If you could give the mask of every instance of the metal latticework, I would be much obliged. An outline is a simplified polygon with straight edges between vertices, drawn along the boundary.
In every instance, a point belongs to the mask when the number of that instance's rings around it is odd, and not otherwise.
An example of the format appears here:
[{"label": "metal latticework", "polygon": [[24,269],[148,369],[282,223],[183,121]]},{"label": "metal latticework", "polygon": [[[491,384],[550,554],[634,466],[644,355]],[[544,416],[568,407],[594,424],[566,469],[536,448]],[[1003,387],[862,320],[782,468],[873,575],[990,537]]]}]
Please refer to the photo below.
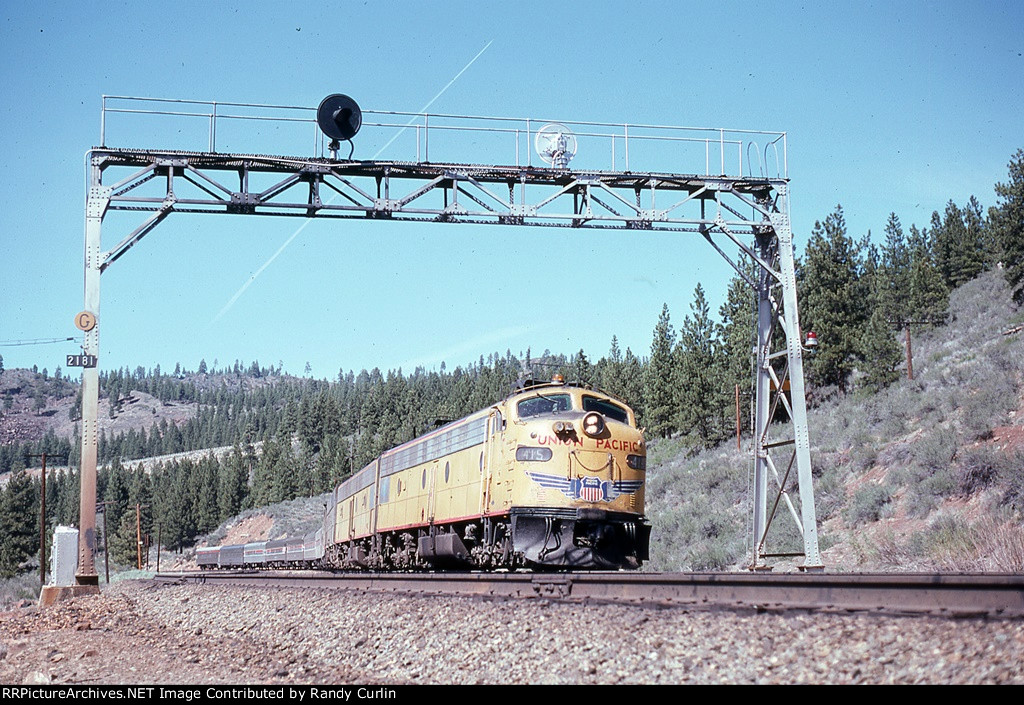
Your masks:
[{"label": "metal latticework", "polygon": [[[496,132],[516,137],[516,165],[416,161],[342,160],[321,157],[290,157],[213,152],[216,119],[227,117],[213,106],[209,151],[94,148],[89,155],[90,179],[86,208],[85,251],[85,310],[100,320],[100,275],[170,214],[210,213],[431,222],[663,231],[699,234],[744,277],[758,294],[758,338],[755,392],[753,567],[763,567],[768,556],[764,540],[780,505],[788,507],[804,538],[805,568],[819,568],[794,267],[783,153],[776,178],[745,175],[744,150],[757,156],[761,173],[768,148],[784,142],[784,133],[747,133],[770,138],[763,152],[746,137],[726,139],[725,130],[700,138],[658,132],[687,129],[620,125],[613,131],[605,125],[588,132],[575,122],[577,139],[610,139],[612,168],[565,168],[550,168],[519,164],[520,128],[527,140],[538,121],[525,121],[524,128],[503,127]],[[98,387],[98,368],[83,370],[83,406],[80,582],[94,582]],[[630,170],[630,155],[645,140],[702,149],[705,174]],[[101,247],[101,224],[110,210],[140,213],[143,221],[108,251]],[[742,271],[727,250],[743,252],[758,265],[756,282]],[[99,357],[99,324],[86,332],[83,353]],[[438,131],[438,119],[421,115],[425,153],[429,129]],[[794,472],[799,486],[799,511],[788,494]],[[740,155],[735,169],[727,165],[727,152]],[[713,176],[711,154],[721,154]],[[420,154],[420,125],[416,125],[416,148]],[[624,157],[626,169],[614,168]]]}]

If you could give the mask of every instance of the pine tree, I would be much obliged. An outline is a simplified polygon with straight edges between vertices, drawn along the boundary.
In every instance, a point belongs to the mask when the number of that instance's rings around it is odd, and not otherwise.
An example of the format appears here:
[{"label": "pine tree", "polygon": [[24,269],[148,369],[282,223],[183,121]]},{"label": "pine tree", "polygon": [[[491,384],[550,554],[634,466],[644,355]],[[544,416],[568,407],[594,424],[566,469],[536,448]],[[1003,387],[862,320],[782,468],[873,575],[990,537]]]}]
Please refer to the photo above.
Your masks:
[{"label": "pine tree", "polygon": [[[732,392],[738,384],[740,390],[741,428],[749,428],[749,411],[753,388],[752,384],[753,374],[756,322],[755,311],[756,301],[754,289],[737,274],[730,281],[725,301],[719,309],[720,323],[718,327],[717,336],[722,348],[722,383],[725,394],[729,397],[727,419],[734,416],[734,398]],[[745,257],[739,263],[740,268],[754,280],[757,275],[757,264]]]},{"label": "pine tree", "polygon": [[644,395],[645,371],[642,361],[627,347],[623,357],[620,378],[622,382],[621,397],[634,411],[637,417],[638,423],[642,428],[646,424]]},{"label": "pine tree", "polygon": [[144,507],[142,514],[142,534],[152,534],[154,530],[153,518],[154,514],[152,510],[153,504],[153,495],[150,474],[146,472],[142,465],[138,464],[134,468],[130,468],[127,473],[128,487],[128,506],[131,511],[137,504]]},{"label": "pine tree", "polygon": [[127,474],[119,458],[115,458],[110,467],[105,473],[106,480],[102,494],[104,500],[111,503],[105,505],[105,515],[108,527],[119,527],[123,513],[127,511],[129,500],[129,490]]},{"label": "pine tree", "polygon": [[114,532],[108,538],[108,544],[111,558],[116,564],[135,567],[138,560],[138,537],[136,513],[136,508],[133,504],[128,511],[124,512]]},{"label": "pine tree", "polygon": [[54,514],[56,520],[63,525],[77,524],[80,510],[80,473],[76,470],[70,470],[61,474],[58,483],[58,498]]},{"label": "pine tree", "polygon": [[248,491],[248,479],[250,464],[250,460],[240,445],[236,443],[226,461],[220,464],[218,490],[217,498],[218,502],[219,519],[223,521],[238,514],[244,506]]},{"label": "pine tree", "polygon": [[944,317],[948,301],[948,291],[935,264],[933,243],[928,230],[920,231],[912,224],[908,239],[908,247],[910,254],[910,266],[908,308],[907,317],[917,320],[939,321]]},{"label": "pine tree", "polygon": [[995,190],[999,200],[996,206],[989,209],[989,223],[994,241],[998,248],[1003,266],[1006,279],[1011,287],[1015,301],[1024,305],[1024,149],[1018,149],[1008,164],[1008,182],[995,184]]},{"label": "pine tree", "polygon": [[154,505],[152,514],[159,519],[161,527],[161,540],[166,547],[173,550],[181,548],[187,543],[193,523],[189,506],[191,501],[181,464],[175,462],[158,464],[152,471]]},{"label": "pine tree", "polygon": [[991,230],[984,218],[984,211],[976,197],[971,195],[962,211],[967,234],[966,259],[965,263],[967,280],[972,279],[982,272],[991,269],[997,260],[997,256],[993,242]]},{"label": "pine tree", "polygon": [[272,495],[269,503],[274,503],[293,499],[297,497],[307,495],[309,486],[307,469],[294,458],[290,443],[280,445],[280,451],[273,469]]},{"label": "pine tree", "polygon": [[276,468],[282,452],[280,444],[271,438],[263,443],[263,451],[259,458],[254,471],[253,486],[251,491],[253,506],[259,507],[268,505],[276,501],[274,485]]},{"label": "pine tree", "polygon": [[0,577],[9,578],[17,574],[21,565],[39,550],[37,517],[39,501],[38,490],[20,462],[0,494]]},{"label": "pine tree", "polygon": [[575,356],[573,360],[574,376],[577,381],[582,384],[591,384],[594,382],[593,375],[593,367],[587,358],[582,347]]},{"label": "pine tree", "polygon": [[944,214],[941,218],[936,211],[932,216],[932,235],[935,245],[936,264],[941,274],[947,290],[951,290],[972,279],[986,269],[986,263],[991,261],[990,253],[986,251],[981,212],[981,208],[976,199],[972,196],[965,208],[961,209],[951,200],[947,203]]},{"label": "pine tree", "polygon": [[675,384],[674,359],[675,333],[671,324],[669,310],[666,302],[655,328],[651,350],[651,357],[647,365],[644,399],[645,419],[649,432],[656,436],[668,437],[673,430],[673,418],[678,407]]},{"label": "pine tree", "polygon": [[893,261],[898,258],[899,223],[893,214],[887,223],[886,254],[880,253],[877,247],[866,237],[860,242],[860,249],[863,254],[860,277],[863,289],[867,294],[867,310],[870,314],[861,331],[857,354],[863,374],[858,385],[876,391],[892,383],[898,376],[895,371],[901,360],[900,351],[894,336],[894,330],[902,325],[894,312],[900,293],[895,290],[891,277],[898,272],[898,266],[893,266]]},{"label": "pine tree", "polygon": [[826,218],[825,223],[816,222],[806,249],[804,262],[800,270],[799,293],[801,304],[801,321],[805,330],[817,332],[819,347],[814,357],[809,360],[809,376],[812,383],[818,385],[837,385],[841,391],[846,391],[860,342],[861,332],[867,317],[866,293],[860,279],[861,261],[857,245],[848,235],[842,207],[837,205],[836,210]]},{"label": "pine tree", "polygon": [[625,400],[625,382],[622,378],[623,374],[623,358],[618,343],[617,337],[613,335],[611,342],[611,348],[608,357],[600,360],[595,371],[599,387],[610,394]]},{"label": "pine tree", "polygon": [[314,464],[313,474],[314,494],[318,494],[332,490],[344,475],[348,467],[349,443],[339,434],[327,438],[321,451]]},{"label": "pine tree", "polygon": [[864,375],[860,382],[860,386],[873,391],[877,391],[896,381],[898,377],[897,369],[903,360],[900,348],[896,340],[893,329],[881,307],[875,307],[861,337],[860,346],[860,356],[863,362]]},{"label": "pine tree", "polygon": [[900,221],[895,212],[890,212],[885,228],[885,242],[881,249],[879,276],[883,287],[880,293],[880,305],[884,312],[885,318],[898,326],[898,321],[909,320],[909,298],[911,290],[911,253]]},{"label": "pine tree", "polygon": [[682,325],[675,357],[680,401],[676,425],[696,446],[707,447],[720,438],[722,433],[725,392],[721,371],[722,365],[718,342],[715,338],[715,328],[703,288],[698,283],[691,306],[692,315],[687,315]]},{"label": "pine tree", "polygon": [[206,533],[216,528],[219,522],[218,489],[219,489],[218,462],[211,452],[203,456],[191,467],[189,475],[189,483],[194,522],[191,528],[194,535]]}]

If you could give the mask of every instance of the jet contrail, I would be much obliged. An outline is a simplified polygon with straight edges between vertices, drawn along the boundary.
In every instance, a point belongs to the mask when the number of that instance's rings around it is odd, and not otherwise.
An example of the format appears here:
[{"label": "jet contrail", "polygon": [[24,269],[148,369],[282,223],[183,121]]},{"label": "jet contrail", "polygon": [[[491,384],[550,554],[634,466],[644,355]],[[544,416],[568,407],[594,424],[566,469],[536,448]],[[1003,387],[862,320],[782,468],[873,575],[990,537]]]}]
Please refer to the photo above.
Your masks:
[{"label": "jet contrail", "polygon": [[301,224],[295,231],[278,249],[236,292],[211,321],[209,325],[216,323],[231,308],[247,289],[260,275],[287,247],[305,228],[313,219],[308,219]]},{"label": "jet contrail", "polygon": [[[263,272],[314,219],[306,219],[296,230],[260,268],[250,276],[248,280],[243,284],[210,322],[208,327],[216,322],[233,307],[236,302]],[[491,40],[432,98],[422,107],[419,113],[425,113],[433,103],[445,93],[453,84],[489,47],[494,42]],[[407,129],[417,120],[415,116],[388,141],[371,159],[376,159]],[[325,203],[331,204],[338,194],[332,194],[331,198]]]},{"label": "jet contrail", "polygon": [[[494,41],[491,40],[468,62],[464,68],[460,71],[429,101],[421,109],[419,113],[425,113],[428,108],[473,64]],[[404,132],[417,120],[418,116],[413,116],[407,124],[392,137],[373,157],[375,159],[385,150]]]}]

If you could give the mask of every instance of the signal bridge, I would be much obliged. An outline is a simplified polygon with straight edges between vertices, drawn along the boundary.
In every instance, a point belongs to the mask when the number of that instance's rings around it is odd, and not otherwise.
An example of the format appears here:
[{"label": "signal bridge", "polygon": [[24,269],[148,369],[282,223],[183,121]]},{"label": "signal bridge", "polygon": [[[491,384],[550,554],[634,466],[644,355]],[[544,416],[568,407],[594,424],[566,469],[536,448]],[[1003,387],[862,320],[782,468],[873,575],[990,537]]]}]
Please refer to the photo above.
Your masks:
[{"label": "signal bridge", "polygon": [[[787,145],[785,132],[362,110],[346,95],[326,97],[319,108],[109,96],[103,97],[99,146],[89,152],[90,180],[86,206],[85,311],[99,321],[100,275],[170,214],[211,213],[607,229],[672,231],[700,235],[753,288],[758,300],[753,459],[754,503],[751,536],[751,568],[764,568],[768,558],[802,554],[806,570],[821,570],[812,486],[792,237],[789,215]],[[83,368],[82,510],[79,581],[94,584],[95,506],[98,367]],[[771,553],[767,547],[769,528],[784,506],[804,539],[802,553]],[[141,212],[143,221],[108,250],[101,246],[102,222],[110,211]],[[99,359],[98,324],[85,331],[83,354]],[[737,264],[743,253],[758,265],[753,278]],[[121,143],[128,140],[160,147],[130,148]],[[786,423],[769,425],[781,415]]]}]

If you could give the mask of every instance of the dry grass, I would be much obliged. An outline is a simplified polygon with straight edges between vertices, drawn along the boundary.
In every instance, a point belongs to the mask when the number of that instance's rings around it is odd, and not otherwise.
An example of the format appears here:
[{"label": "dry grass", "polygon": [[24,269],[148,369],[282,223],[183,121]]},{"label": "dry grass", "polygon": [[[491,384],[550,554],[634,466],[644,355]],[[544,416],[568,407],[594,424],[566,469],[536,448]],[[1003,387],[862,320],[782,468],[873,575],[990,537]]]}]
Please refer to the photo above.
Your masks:
[{"label": "dry grass", "polygon": [[991,521],[980,527],[980,549],[982,554],[987,557],[986,570],[991,570],[1003,572],[1024,573],[1024,527],[1017,523],[1009,522],[999,524]]},{"label": "dry grass", "polygon": [[866,557],[869,562],[875,562],[884,569],[902,571],[991,572],[1024,573],[1024,527],[1014,520],[1002,521],[987,517],[971,523],[954,513],[946,512],[936,517],[926,528],[909,534],[889,528],[878,532],[869,540],[870,548]]}]

